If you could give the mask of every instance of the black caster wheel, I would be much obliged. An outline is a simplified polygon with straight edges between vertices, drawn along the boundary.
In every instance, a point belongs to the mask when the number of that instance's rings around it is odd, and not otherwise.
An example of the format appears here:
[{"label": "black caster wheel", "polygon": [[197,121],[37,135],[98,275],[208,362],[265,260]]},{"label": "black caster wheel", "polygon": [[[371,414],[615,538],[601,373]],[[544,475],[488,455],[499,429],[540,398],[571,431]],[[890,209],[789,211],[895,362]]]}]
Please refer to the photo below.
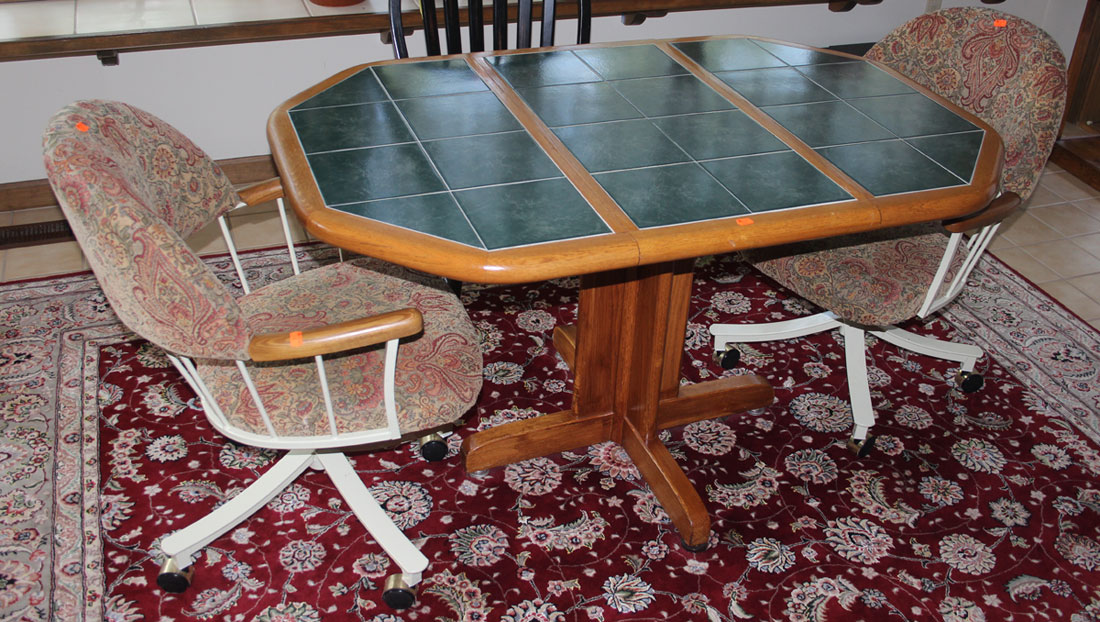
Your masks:
[{"label": "black caster wheel", "polygon": [[956,376],[956,385],[965,393],[973,393],[981,389],[984,384],[984,379],[982,375],[974,372],[964,372],[960,371]]},{"label": "black caster wheel", "polygon": [[726,370],[734,369],[740,363],[741,353],[734,345],[727,345],[725,350],[714,353],[715,359],[722,368]]},{"label": "black caster wheel", "polygon": [[681,546],[686,550],[693,553],[699,553],[707,550],[708,546],[708,541],[705,541],[700,544],[696,545],[690,545],[685,541],[681,537]]},{"label": "black caster wheel", "polygon": [[421,457],[430,462],[440,461],[447,457],[448,448],[446,443],[439,434],[434,433],[421,438],[419,450]]},{"label": "black caster wheel", "polygon": [[166,592],[176,594],[182,593],[190,586],[194,571],[194,566],[180,570],[173,560],[169,559],[162,566],[156,581],[158,586]]},{"label": "black caster wheel", "polygon": [[869,436],[864,439],[858,440],[854,438],[850,438],[847,444],[849,450],[859,458],[863,458],[868,456],[874,448],[875,438],[874,436]]},{"label": "black caster wheel", "polygon": [[387,606],[395,610],[402,610],[410,608],[416,602],[416,592],[406,584],[401,574],[391,575],[387,580],[383,593],[383,600]]}]

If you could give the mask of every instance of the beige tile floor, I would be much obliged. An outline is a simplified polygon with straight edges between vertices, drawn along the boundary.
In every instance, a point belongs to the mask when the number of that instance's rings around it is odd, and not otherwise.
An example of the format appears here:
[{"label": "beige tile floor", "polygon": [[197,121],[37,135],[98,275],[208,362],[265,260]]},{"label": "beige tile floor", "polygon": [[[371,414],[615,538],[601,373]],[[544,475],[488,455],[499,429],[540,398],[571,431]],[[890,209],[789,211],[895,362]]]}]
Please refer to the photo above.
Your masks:
[{"label": "beige tile floor", "polygon": [[1012,216],[1002,225],[990,247],[993,254],[1096,328],[1100,328],[1100,191],[1096,190],[1054,165],[1048,165],[1035,192],[1024,207]]},{"label": "beige tile floor", "polygon": [[[991,245],[991,252],[1096,328],[1100,329],[1100,193],[1054,165],[1048,165],[1038,188],[1026,205],[1003,225]],[[0,251],[0,282],[66,273],[88,269],[76,242],[61,243]],[[269,203],[232,212],[228,218],[239,249],[268,247],[280,244],[283,239],[275,203]],[[0,226],[56,219],[60,213],[53,208],[0,213]],[[189,241],[202,254],[226,252],[218,228],[214,225],[197,233]],[[307,240],[308,236],[292,217],[292,230],[296,241]]]}]

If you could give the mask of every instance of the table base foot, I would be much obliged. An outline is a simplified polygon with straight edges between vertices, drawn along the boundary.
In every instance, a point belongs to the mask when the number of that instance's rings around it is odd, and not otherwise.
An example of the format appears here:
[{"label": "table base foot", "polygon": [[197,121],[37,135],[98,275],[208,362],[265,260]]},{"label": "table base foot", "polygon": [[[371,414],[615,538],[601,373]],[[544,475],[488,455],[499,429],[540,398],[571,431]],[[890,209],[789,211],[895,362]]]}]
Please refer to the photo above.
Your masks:
[{"label": "table base foot", "polygon": [[611,439],[611,415],[579,417],[571,411],[562,411],[557,413],[539,416],[532,419],[513,422],[478,432],[464,440],[461,449],[468,472],[479,471],[603,442]]},{"label": "table base foot", "polygon": [[658,406],[657,425],[658,429],[666,429],[698,421],[731,415],[769,406],[774,402],[774,390],[763,377],[755,375],[727,377],[698,384],[681,386],[676,397],[661,400]]},{"label": "table base foot", "polygon": [[705,547],[710,534],[710,518],[701,498],[683,471],[660,440],[656,438],[645,439],[628,423],[623,430],[622,445],[676,528],[687,547]]}]

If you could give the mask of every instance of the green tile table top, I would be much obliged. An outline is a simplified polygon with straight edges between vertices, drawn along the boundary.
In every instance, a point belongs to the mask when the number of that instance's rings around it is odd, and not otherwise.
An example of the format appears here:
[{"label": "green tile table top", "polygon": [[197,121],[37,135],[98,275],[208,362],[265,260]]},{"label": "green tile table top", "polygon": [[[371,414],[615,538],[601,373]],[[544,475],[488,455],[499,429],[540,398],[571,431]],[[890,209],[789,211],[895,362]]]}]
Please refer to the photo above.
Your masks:
[{"label": "green tile table top", "polygon": [[[623,230],[591,201],[599,191],[640,231],[769,212],[856,201],[854,186],[875,197],[966,185],[975,171],[985,131],[876,66],[850,57],[746,37],[689,41],[580,47],[495,55],[491,53],[367,66],[289,107],[287,114],[312,178],[327,208],[486,251],[608,235]],[[809,159],[815,153],[849,178],[820,171]],[[769,118],[790,134],[768,130]]]}]

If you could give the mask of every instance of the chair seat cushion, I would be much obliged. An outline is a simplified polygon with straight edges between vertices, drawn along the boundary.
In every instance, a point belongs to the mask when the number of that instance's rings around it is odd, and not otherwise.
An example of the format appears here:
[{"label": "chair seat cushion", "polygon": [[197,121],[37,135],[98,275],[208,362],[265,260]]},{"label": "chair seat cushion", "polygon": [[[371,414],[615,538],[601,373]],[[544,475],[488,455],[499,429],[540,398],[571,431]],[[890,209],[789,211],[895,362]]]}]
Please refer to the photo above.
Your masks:
[{"label": "chair seat cushion", "polygon": [[[850,322],[867,326],[882,327],[896,324],[915,316],[922,304],[945,252],[948,238],[933,224],[901,228],[757,250],[746,253],[746,258],[760,270],[796,294]],[[944,282],[948,284],[960,267],[963,253],[956,253]]]},{"label": "chair seat cushion", "polygon": [[[366,262],[395,274],[384,274],[345,262],[314,269],[258,289],[238,300],[253,334],[307,329],[414,306],[422,312],[425,328],[420,335],[403,339],[399,348],[396,377],[396,402],[402,434],[453,423],[472,406],[481,388],[482,360],[478,336],[459,300],[446,287],[441,280],[370,260]],[[312,358],[294,362],[246,363],[278,436],[303,437],[329,435],[330,431],[316,366]],[[385,427],[383,396],[384,347],[380,345],[325,357],[325,370],[332,397],[338,433],[345,434]],[[198,371],[233,426],[248,432],[266,435],[267,429],[233,361],[199,360]]]}]

